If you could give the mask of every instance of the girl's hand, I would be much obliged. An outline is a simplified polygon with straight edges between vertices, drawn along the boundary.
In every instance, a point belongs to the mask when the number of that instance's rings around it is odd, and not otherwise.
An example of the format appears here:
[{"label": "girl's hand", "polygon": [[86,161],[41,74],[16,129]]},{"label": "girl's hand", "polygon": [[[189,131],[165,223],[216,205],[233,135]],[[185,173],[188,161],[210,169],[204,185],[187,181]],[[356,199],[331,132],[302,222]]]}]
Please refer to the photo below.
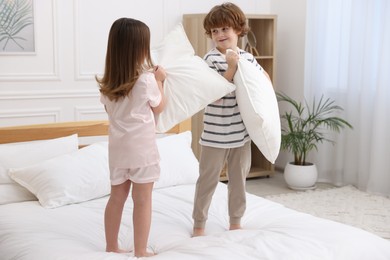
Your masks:
[{"label": "girl's hand", "polygon": [[155,66],[154,69],[153,73],[154,73],[156,81],[164,82],[162,81],[164,81],[166,77],[166,73],[163,67],[159,66]]},{"label": "girl's hand", "polygon": [[159,89],[162,97],[160,104],[156,107],[152,107],[153,112],[156,114],[158,114],[162,112],[165,106],[166,100],[166,99],[163,88],[165,77],[166,79],[166,73],[164,69],[160,66],[155,66],[153,72]]}]

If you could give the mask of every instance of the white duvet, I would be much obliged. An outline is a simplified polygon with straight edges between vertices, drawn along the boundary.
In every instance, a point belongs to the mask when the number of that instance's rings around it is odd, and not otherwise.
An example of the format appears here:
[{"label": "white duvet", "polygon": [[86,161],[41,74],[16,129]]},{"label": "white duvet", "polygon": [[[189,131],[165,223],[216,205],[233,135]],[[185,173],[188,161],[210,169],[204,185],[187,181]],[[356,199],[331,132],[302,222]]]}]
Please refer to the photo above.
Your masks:
[{"label": "white duvet", "polygon": [[[227,231],[228,221],[226,196],[227,192],[226,185],[220,183],[213,198],[206,227],[207,236],[191,238],[194,185],[184,185],[153,190],[153,215],[151,231],[149,239],[150,250],[158,254],[150,259],[184,260],[199,259],[248,260],[273,259],[321,260],[332,259],[352,260],[363,259],[386,260],[390,259],[390,242],[375,235],[353,227],[308,215],[286,208],[279,204],[248,194],[247,210],[243,220],[243,230]],[[0,260],[14,259],[42,260],[51,259],[134,259],[132,253],[126,254],[105,253],[103,214],[108,197],[102,198],[78,204],[74,204],[53,209],[44,209],[37,201],[8,204],[0,206]],[[132,243],[132,203],[130,197],[125,207],[120,234],[121,245],[128,248]]]}]

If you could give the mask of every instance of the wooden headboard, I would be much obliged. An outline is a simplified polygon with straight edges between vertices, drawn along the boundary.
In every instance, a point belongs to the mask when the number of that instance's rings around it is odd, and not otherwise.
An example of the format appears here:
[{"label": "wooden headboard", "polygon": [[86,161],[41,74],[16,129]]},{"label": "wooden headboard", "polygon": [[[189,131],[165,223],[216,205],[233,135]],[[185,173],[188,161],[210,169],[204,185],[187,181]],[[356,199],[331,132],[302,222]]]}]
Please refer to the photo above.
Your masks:
[{"label": "wooden headboard", "polygon": [[[96,136],[103,136],[108,134],[108,121],[102,120],[104,121],[84,121],[66,122],[58,123],[40,124],[0,128],[0,144],[16,142],[51,139],[71,135],[77,133],[79,137]],[[166,133],[178,133],[191,130],[191,118],[177,125]]]}]

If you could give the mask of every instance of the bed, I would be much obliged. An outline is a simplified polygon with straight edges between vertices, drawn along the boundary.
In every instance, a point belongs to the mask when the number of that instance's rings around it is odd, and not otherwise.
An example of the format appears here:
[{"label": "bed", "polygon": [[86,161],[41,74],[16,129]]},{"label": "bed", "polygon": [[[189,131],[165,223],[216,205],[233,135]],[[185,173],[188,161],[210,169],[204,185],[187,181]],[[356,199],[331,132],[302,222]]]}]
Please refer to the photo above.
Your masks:
[{"label": "bed", "polygon": [[[109,193],[107,157],[107,141],[103,138],[107,133],[108,125],[106,121],[87,121],[0,128],[0,258],[4,260],[13,259],[119,259],[134,259],[132,253],[126,254],[105,253],[103,214]],[[198,170],[198,163],[191,150],[191,136],[189,123],[185,122],[174,127],[169,134],[159,135],[158,144],[161,156],[161,178],[153,190],[153,202],[152,225],[149,240],[149,249],[158,254],[151,259],[187,260],[196,259],[257,259],[322,259],[370,259],[381,260],[390,259],[390,242],[375,235],[354,227],[319,218],[287,208],[282,205],[247,193],[247,210],[242,222],[243,230],[228,231],[227,200],[226,184],[219,183],[210,208],[205,236],[192,238],[192,210],[194,191]],[[126,204],[119,237],[123,247],[131,250],[132,238],[132,202],[130,198]],[[91,144],[80,146],[81,141]],[[102,141],[96,137],[103,136]]]}]

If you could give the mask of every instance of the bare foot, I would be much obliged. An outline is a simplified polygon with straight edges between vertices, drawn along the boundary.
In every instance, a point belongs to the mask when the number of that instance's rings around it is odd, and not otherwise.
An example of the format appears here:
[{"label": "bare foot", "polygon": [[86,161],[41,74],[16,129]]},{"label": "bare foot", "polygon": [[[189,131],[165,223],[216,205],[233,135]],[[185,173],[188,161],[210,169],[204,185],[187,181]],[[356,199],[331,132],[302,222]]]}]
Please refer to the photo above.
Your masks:
[{"label": "bare foot", "polygon": [[130,253],[132,251],[130,250],[125,250],[117,248],[118,249],[111,249],[113,250],[107,249],[106,248],[106,252],[123,253],[122,254],[126,253]]},{"label": "bare foot", "polygon": [[194,228],[193,230],[193,234],[192,236],[194,237],[203,236],[205,235],[204,230],[204,228]]},{"label": "bare foot", "polygon": [[149,252],[145,252],[141,254],[135,254],[135,257],[138,257],[136,258],[141,257],[150,257],[155,255],[157,254]]},{"label": "bare foot", "polygon": [[242,229],[241,225],[239,224],[231,224],[229,230],[233,230]]}]

